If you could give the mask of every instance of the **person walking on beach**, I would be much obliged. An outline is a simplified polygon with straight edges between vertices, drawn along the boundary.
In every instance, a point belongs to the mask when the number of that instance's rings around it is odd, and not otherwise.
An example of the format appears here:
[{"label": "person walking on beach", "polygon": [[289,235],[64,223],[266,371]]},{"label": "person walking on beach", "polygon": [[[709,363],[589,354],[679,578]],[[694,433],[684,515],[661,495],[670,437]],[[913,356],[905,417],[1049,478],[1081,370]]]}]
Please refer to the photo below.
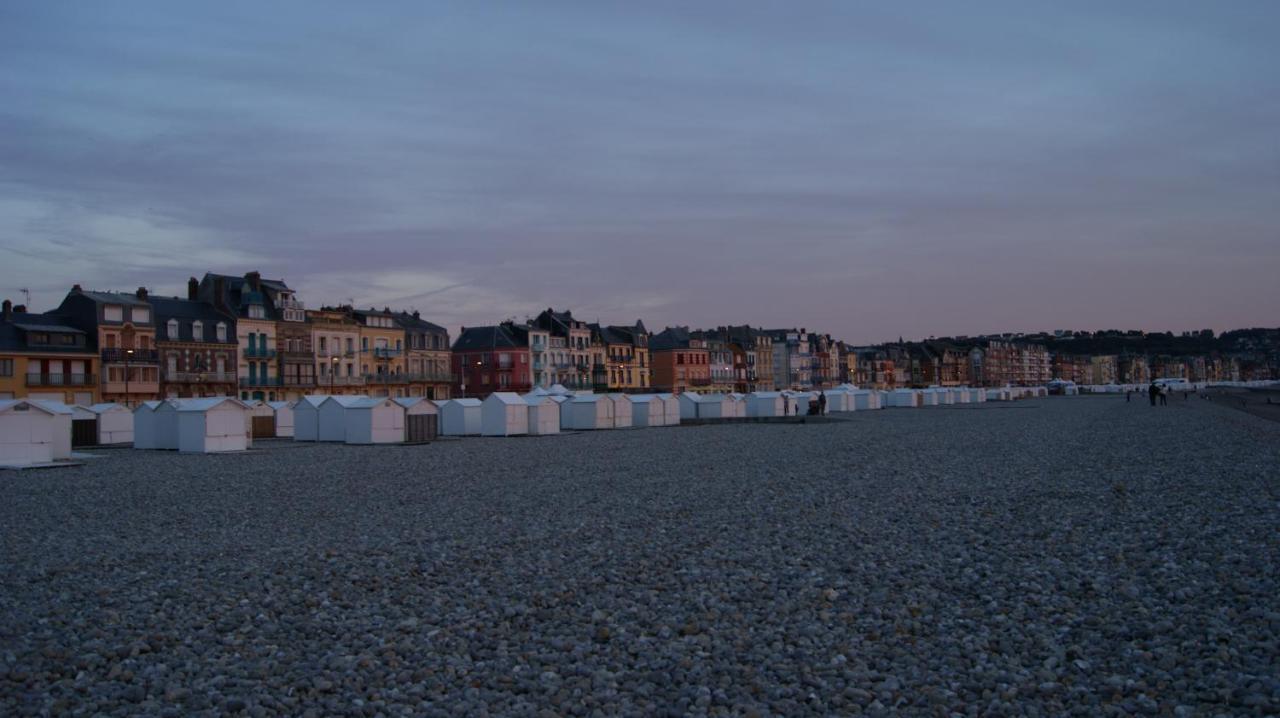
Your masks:
[{"label": "person walking on beach", "polygon": [[1149,387],[1148,394],[1149,392],[1149,400],[1152,407],[1156,406],[1157,400],[1157,395],[1159,394],[1159,390],[1155,383],[1151,383]]},{"label": "person walking on beach", "polygon": [[1131,401],[1132,391],[1130,390],[1126,390],[1126,403],[1132,402]]},{"label": "person walking on beach", "polygon": [[1169,392],[1167,388],[1161,388],[1159,392],[1160,406],[1167,406],[1168,396]]},{"label": "person walking on beach", "polygon": [[820,390],[820,394],[818,400],[818,415],[826,415],[827,399],[824,391]]}]

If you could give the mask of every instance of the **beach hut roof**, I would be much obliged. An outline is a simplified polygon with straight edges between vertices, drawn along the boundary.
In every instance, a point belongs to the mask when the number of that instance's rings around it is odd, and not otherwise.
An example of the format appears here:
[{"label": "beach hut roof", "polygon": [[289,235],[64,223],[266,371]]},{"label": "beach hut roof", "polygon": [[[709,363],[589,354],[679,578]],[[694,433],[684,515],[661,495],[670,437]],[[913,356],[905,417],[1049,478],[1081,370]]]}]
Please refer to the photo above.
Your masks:
[{"label": "beach hut roof", "polygon": [[276,410],[283,408],[287,408],[291,406],[291,403],[286,401],[271,401],[266,404]]},{"label": "beach hut roof", "polygon": [[490,398],[508,405],[517,405],[526,404],[525,400],[515,393],[509,392],[495,392],[490,395]]},{"label": "beach hut roof", "polygon": [[569,390],[561,384],[557,383],[551,386],[548,390],[548,394],[555,395],[566,395],[571,394]]},{"label": "beach hut roof", "polygon": [[245,402],[231,397],[208,397],[206,398],[194,398],[182,400],[177,406],[177,410],[181,412],[199,412],[206,411],[226,402],[231,402],[240,407],[247,409],[252,407]]},{"label": "beach hut roof", "polygon": [[573,396],[571,400],[574,403],[595,403],[605,398],[605,395],[593,394],[582,394]]},{"label": "beach hut roof", "polygon": [[23,405],[36,409],[46,414],[55,415],[62,413],[50,407],[43,405],[46,403],[38,400],[15,399],[0,400],[0,411],[4,411],[16,408]]},{"label": "beach hut roof", "polygon": [[457,399],[452,399],[448,401],[451,403],[466,407],[478,407],[482,405],[481,400],[474,398],[461,398]]},{"label": "beach hut roof", "polygon": [[85,407],[90,411],[96,414],[101,414],[110,411],[123,410],[127,410],[127,407],[117,403],[111,402],[104,402],[95,404]]},{"label": "beach hut roof", "polygon": [[351,407],[360,402],[369,398],[365,396],[338,396],[328,396],[321,404],[331,401],[345,408]]},{"label": "beach hut roof", "polygon": [[305,395],[299,401],[299,403],[305,403],[313,407],[317,407],[330,397],[327,395]]},{"label": "beach hut roof", "polygon": [[54,414],[69,415],[74,414],[74,410],[69,406],[62,402],[54,400],[28,400],[31,404],[39,406]]}]

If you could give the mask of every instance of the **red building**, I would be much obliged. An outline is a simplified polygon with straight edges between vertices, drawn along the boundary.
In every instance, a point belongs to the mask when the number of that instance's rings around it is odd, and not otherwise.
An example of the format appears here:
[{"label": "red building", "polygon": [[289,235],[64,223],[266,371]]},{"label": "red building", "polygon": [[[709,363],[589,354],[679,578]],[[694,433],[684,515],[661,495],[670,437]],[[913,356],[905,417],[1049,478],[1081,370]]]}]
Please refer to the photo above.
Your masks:
[{"label": "red building", "polygon": [[464,328],[452,348],[452,366],[455,379],[455,397],[482,397],[498,391],[524,393],[532,389],[531,362],[527,328],[509,322],[498,325]]}]

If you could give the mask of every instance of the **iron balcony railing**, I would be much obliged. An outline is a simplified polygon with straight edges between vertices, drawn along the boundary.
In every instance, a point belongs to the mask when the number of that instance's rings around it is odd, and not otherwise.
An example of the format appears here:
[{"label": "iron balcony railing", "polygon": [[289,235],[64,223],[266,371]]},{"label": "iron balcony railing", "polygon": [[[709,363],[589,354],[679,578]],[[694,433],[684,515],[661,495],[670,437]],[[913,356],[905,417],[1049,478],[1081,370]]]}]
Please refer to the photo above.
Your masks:
[{"label": "iron balcony railing", "polygon": [[290,376],[286,375],[283,379],[283,386],[297,386],[306,387],[315,386],[317,383],[315,377],[311,376]]},{"label": "iron balcony railing", "polygon": [[239,382],[239,386],[243,388],[258,387],[267,387],[282,386],[283,384],[280,377],[251,377],[247,378],[240,378]]},{"label": "iron balcony railing", "polygon": [[171,372],[165,371],[162,377],[164,381],[171,382],[196,383],[232,383],[237,381],[236,374],[228,372]]},{"label": "iron balcony railing", "polygon": [[361,386],[365,384],[365,380],[363,376],[328,376],[322,375],[315,380],[318,387],[331,386]]},{"label": "iron balcony railing", "polygon": [[96,383],[96,375],[79,373],[75,374],[68,373],[64,374],[26,374],[26,385],[36,387],[61,386],[79,386],[92,385]]},{"label": "iron balcony railing", "polygon": [[376,359],[389,359],[398,357],[402,354],[402,350],[382,347],[375,347],[373,350],[373,354]]},{"label": "iron balcony railing", "polygon": [[408,383],[408,378],[405,374],[386,373],[364,374],[365,383],[370,384],[404,384]]},{"label": "iron balcony railing", "polygon": [[152,349],[136,349],[130,350],[119,348],[109,348],[101,350],[101,357],[103,362],[120,363],[126,362],[142,364],[159,362],[159,351]]},{"label": "iron balcony railing", "polygon": [[275,358],[277,354],[276,350],[262,347],[249,347],[244,352],[244,356],[247,358],[262,359],[268,359]]},{"label": "iron balcony railing", "polygon": [[451,383],[455,381],[456,377],[452,373],[446,372],[411,372],[400,375],[405,377],[411,382],[426,382]]}]

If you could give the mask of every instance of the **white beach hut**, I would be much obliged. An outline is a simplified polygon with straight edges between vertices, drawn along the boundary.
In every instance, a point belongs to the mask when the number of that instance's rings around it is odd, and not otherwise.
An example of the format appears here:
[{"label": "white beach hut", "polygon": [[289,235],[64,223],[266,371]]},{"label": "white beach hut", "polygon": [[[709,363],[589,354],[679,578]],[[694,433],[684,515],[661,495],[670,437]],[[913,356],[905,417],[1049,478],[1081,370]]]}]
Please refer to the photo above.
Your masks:
[{"label": "white beach hut", "polygon": [[871,410],[880,408],[880,398],[878,393],[872,390],[858,389],[847,392],[848,400],[851,405],[853,411],[860,411]]},{"label": "white beach hut", "polygon": [[[60,414],[56,409],[46,406],[43,401],[20,400],[0,400],[0,466],[19,467],[51,462],[57,458],[60,451],[57,445],[63,422],[59,418]],[[69,448],[70,441],[69,427],[67,442]],[[67,459],[70,453],[68,448]]]},{"label": "white beach hut", "polygon": [[134,433],[133,446],[137,449],[157,449],[156,424],[154,416],[156,410],[162,402],[159,401],[144,401],[132,410]]},{"label": "white beach hut", "polygon": [[405,439],[405,421],[406,409],[400,404],[389,398],[380,397],[376,398],[361,398],[345,406],[343,415],[345,423],[345,442],[349,444],[394,444],[403,443]]},{"label": "white beach hut", "polygon": [[179,450],[179,422],[178,409],[183,402],[189,399],[168,399],[159,403],[152,414],[152,419],[154,423],[154,444],[152,448],[164,450]]},{"label": "white beach hut", "polygon": [[262,400],[249,400],[243,402],[248,407],[247,428],[250,432],[251,438],[275,438],[275,417],[274,410]]},{"label": "white beach hut", "polygon": [[924,406],[938,406],[941,402],[940,396],[938,390],[934,388],[925,388],[917,391],[919,398],[919,405]]},{"label": "white beach hut", "polygon": [[1012,397],[1011,391],[1007,388],[990,388],[985,391],[986,401],[1009,401]]},{"label": "white beach hut", "polygon": [[544,395],[531,395],[523,397],[527,406],[528,422],[528,434],[533,435],[544,435],[559,434],[561,427],[561,404]]},{"label": "white beach hut", "polygon": [[481,434],[481,400],[474,398],[461,398],[444,401],[439,404],[440,418],[440,434],[447,436],[472,436]]},{"label": "white beach hut", "polygon": [[176,406],[178,437],[177,450],[187,453],[211,453],[244,451],[252,444],[247,426],[250,409],[243,401],[229,397],[214,397],[212,398],[184,399]]},{"label": "white beach hut", "polygon": [[889,406],[900,408],[914,408],[923,406],[923,402],[921,393],[910,389],[898,389],[889,393]]},{"label": "white beach hut", "polygon": [[346,416],[346,409],[370,397],[360,395],[346,396],[336,396],[329,396],[318,405],[317,412],[317,441],[328,442],[345,442],[347,429]]},{"label": "white beach hut", "polygon": [[809,392],[801,392],[786,390],[782,392],[784,399],[784,407],[789,409],[789,415],[796,415],[803,416],[808,414],[810,406],[816,399],[816,394]]},{"label": "white beach hut", "polygon": [[853,402],[851,392],[847,388],[841,387],[837,387],[825,392],[828,413],[843,413],[855,411],[856,407]]},{"label": "white beach hut", "polygon": [[678,398],[673,393],[661,393],[656,395],[663,402],[664,412],[664,424],[668,426],[680,425],[681,407]]},{"label": "white beach hut", "polygon": [[613,393],[605,395],[614,403],[613,415],[614,419],[613,428],[618,429],[631,428],[633,424],[633,412],[632,401],[629,395],[618,393]]},{"label": "white beach hut", "polygon": [[569,404],[571,397],[564,395],[551,394],[544,398],[556,404],[559,414],[560,428],[562,431],[572,429],[572,413]]},{"label": "white beach hut", "polygon": [[665,426],[665,413],[664,402],[655,394],[638,394],[631,396],[632,422],[632,427],[658,427]]},{"label": "white beach hut", "polygon": [[99,445],[113,445],[132,444],[134,439],[134,414],[125,406],[115,403],[98,403],[86,408],[96,416],[98,440]]},{"label": "white beach hut", "polygon": [[293,403],[284,401],[267,402],[273,413],[275,429],[275,436],[278,438],[293,438],[295,429],[294,420],[294,412]]},{"label": "white beach hut", "polygon": [[724,410],[727,418],[744,418],[746,415],[746,398],[745,394],[734,392],[725,394]]},{"label": "white beach hut", "polygon": [[751,417],[779,417],[784,415],[784,397],[780,392],[762,391],[749,393],[746,397],[746,416]]},{"label": "white beach hut", "polygon": [[574,394],[561,384],[557,383],[547,389],[548,395],[557,396],[571,396]]},{"label": "white beach hut", "polygon": [[513,392],[494,392],[481,402],[481,435],[486,436],[516,436],[529,434],[529,416],[528,405],[522,397]]},{"label": "white beach hut", "polygon": [[614,428],[614,402],[604,395],[596,394],[575,395],[567,405],[570,409],[571,415],[571,427],[576,430],[589,430],[610,429]]},{"label": "white beach hut", "polygon": [[327,399],[329,395],[306,395],[299,400],[293,405],[294,441],[318,441],[318,429],[319,423],[318,414],[319,406]]},{"label": "white beach hut", "polygon": [[28,400],[32,403],[40,405],[54,415],[53,456],[55,460],[71,458],[72,448],[72,434],[75,411],[72,407],[60,401],[52,400]]},{"label": "white beach hut", "polygon": [[405,409],[405,441],[411,443],[419,443],[431,441],[437,438],[439,434],[439,408],[435,403],[422,397],[400,397],[392,400]]}]

